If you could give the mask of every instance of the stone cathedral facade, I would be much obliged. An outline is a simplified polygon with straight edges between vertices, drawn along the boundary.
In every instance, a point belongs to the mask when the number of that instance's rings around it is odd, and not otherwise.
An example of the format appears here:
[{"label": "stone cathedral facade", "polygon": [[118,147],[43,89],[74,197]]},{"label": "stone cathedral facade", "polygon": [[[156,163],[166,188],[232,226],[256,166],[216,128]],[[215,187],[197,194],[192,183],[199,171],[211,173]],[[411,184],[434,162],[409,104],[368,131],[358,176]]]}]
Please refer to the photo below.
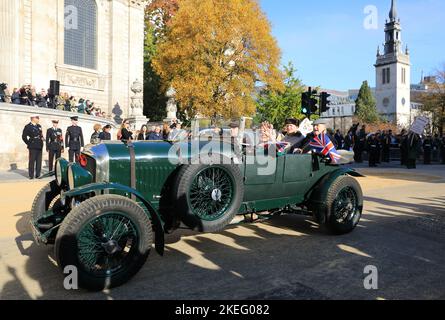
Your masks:
[{"label": "stone cathedral facade", "polygon": [[131,87],[135,80],[143,81],[144,15],[144,8],[148,1],[140,0],[0,0],[0,82],[9,83],[9,90],[27,84],[34,85],[37,91],[48,88],[50,80],[59,80],[61,84],[61,91],[73,96],[86,98],[91,100],[108,113],[124,117],[129,114],[132,94]]}]

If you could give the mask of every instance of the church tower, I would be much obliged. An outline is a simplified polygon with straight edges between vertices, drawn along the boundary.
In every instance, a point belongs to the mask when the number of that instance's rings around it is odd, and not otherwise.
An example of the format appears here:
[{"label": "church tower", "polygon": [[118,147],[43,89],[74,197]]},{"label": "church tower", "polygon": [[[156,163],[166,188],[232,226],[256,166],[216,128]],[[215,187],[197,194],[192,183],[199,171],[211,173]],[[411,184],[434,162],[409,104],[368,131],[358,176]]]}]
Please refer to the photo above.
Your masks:
[{"label": "church tower", "polygon": [[385,35],[384,52],[380,53],[380,46],[377,51],[377,61],[375,65],[376,71],[376,95],[377,109],[382,116],[392,122],[396,122],[399,127],[405,128],[410,125],[410,74],[411,68],[408,47],[403,51],[401,37],[401,27],[400,20],[397,15],[396,0],[392,0],[389,16],[389,21],[387,20],[385,26]]}]

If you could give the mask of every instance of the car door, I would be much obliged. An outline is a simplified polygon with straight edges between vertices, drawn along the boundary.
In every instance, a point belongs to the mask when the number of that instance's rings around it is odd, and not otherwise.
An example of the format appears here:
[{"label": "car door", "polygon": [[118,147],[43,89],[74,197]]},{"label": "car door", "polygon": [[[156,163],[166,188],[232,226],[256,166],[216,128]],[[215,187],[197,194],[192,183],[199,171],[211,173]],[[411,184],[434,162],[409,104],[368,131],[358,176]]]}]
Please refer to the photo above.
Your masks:
[{"label": "car door", "polygon": [[285,155],[285,159],[283,177],[283,182],[286,183],[298,182],[307,181],[312,177],[312,154],[289,154]]}]

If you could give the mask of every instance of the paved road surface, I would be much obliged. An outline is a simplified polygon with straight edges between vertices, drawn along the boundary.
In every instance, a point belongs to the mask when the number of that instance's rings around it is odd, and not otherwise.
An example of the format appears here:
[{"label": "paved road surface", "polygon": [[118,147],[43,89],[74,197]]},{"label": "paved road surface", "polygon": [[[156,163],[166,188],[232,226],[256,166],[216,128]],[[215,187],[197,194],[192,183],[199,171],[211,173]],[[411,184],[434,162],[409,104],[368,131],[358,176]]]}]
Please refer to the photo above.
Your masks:
[{"label": "paved road surface", "polygon": [[[38,247],[32,241],[28,224],[31,201],[43,182],[13,181],[0,183],[0,201],[2,220],[0,227],[0,299],[367,299],[445,299],[445,167],[435,166],[412,171],[391,168],[370,170],[365,168],[359,169],[369,177],[359,179],[366,197],[364,218],[354,233],[338,237],[326,235],[308,218],[296,216],[280,217],[266,223],[261,223],[233,226],[218,234],[199,234],[183,231],[167,237],[167,251],[163,259],[153,252],[141,272],[128,284],[110,292],[92,293],[82,291],[67,291],[63,289],[63,278],[54,263],[51,247]],[[363,285],[364,269],[367,265],[377,266],[379,273],[379,290],[371,291],[365,290]]]}]

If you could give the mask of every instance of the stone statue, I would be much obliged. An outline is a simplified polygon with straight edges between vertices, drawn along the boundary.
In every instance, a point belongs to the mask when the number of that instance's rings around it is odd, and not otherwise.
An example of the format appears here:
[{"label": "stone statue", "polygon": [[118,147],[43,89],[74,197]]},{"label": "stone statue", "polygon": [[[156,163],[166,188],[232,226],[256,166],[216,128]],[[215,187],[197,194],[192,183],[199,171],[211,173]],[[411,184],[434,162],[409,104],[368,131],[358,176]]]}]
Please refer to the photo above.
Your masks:
[{"label": "stone statue", "polygon": [[131,96],[131,116],[142,116],[143,114],[143,96],[142,94],[143,90],[143,86],[141,82],[137,79],[132,83],[131,90],[134,94],[132,98]]},{"label": "stone statue", "polygon": [[174,88],[172,87],[170,87],[166,94],[167,99],[168,98],[166,110],[167,112],[167,119],[168,119],[172,120],[177,118],[177,111],[178,111],[176,102],[175,98],[176,92]]},{"label": "stone statue", "polygon": [[139,129],[143,125],[148,123],[149,119],[143,115],[143,84],[136,78],[131,87],[131,91],[135,94],[131,98],[131,102],[129,115],[128,120],[133,128]]}]

